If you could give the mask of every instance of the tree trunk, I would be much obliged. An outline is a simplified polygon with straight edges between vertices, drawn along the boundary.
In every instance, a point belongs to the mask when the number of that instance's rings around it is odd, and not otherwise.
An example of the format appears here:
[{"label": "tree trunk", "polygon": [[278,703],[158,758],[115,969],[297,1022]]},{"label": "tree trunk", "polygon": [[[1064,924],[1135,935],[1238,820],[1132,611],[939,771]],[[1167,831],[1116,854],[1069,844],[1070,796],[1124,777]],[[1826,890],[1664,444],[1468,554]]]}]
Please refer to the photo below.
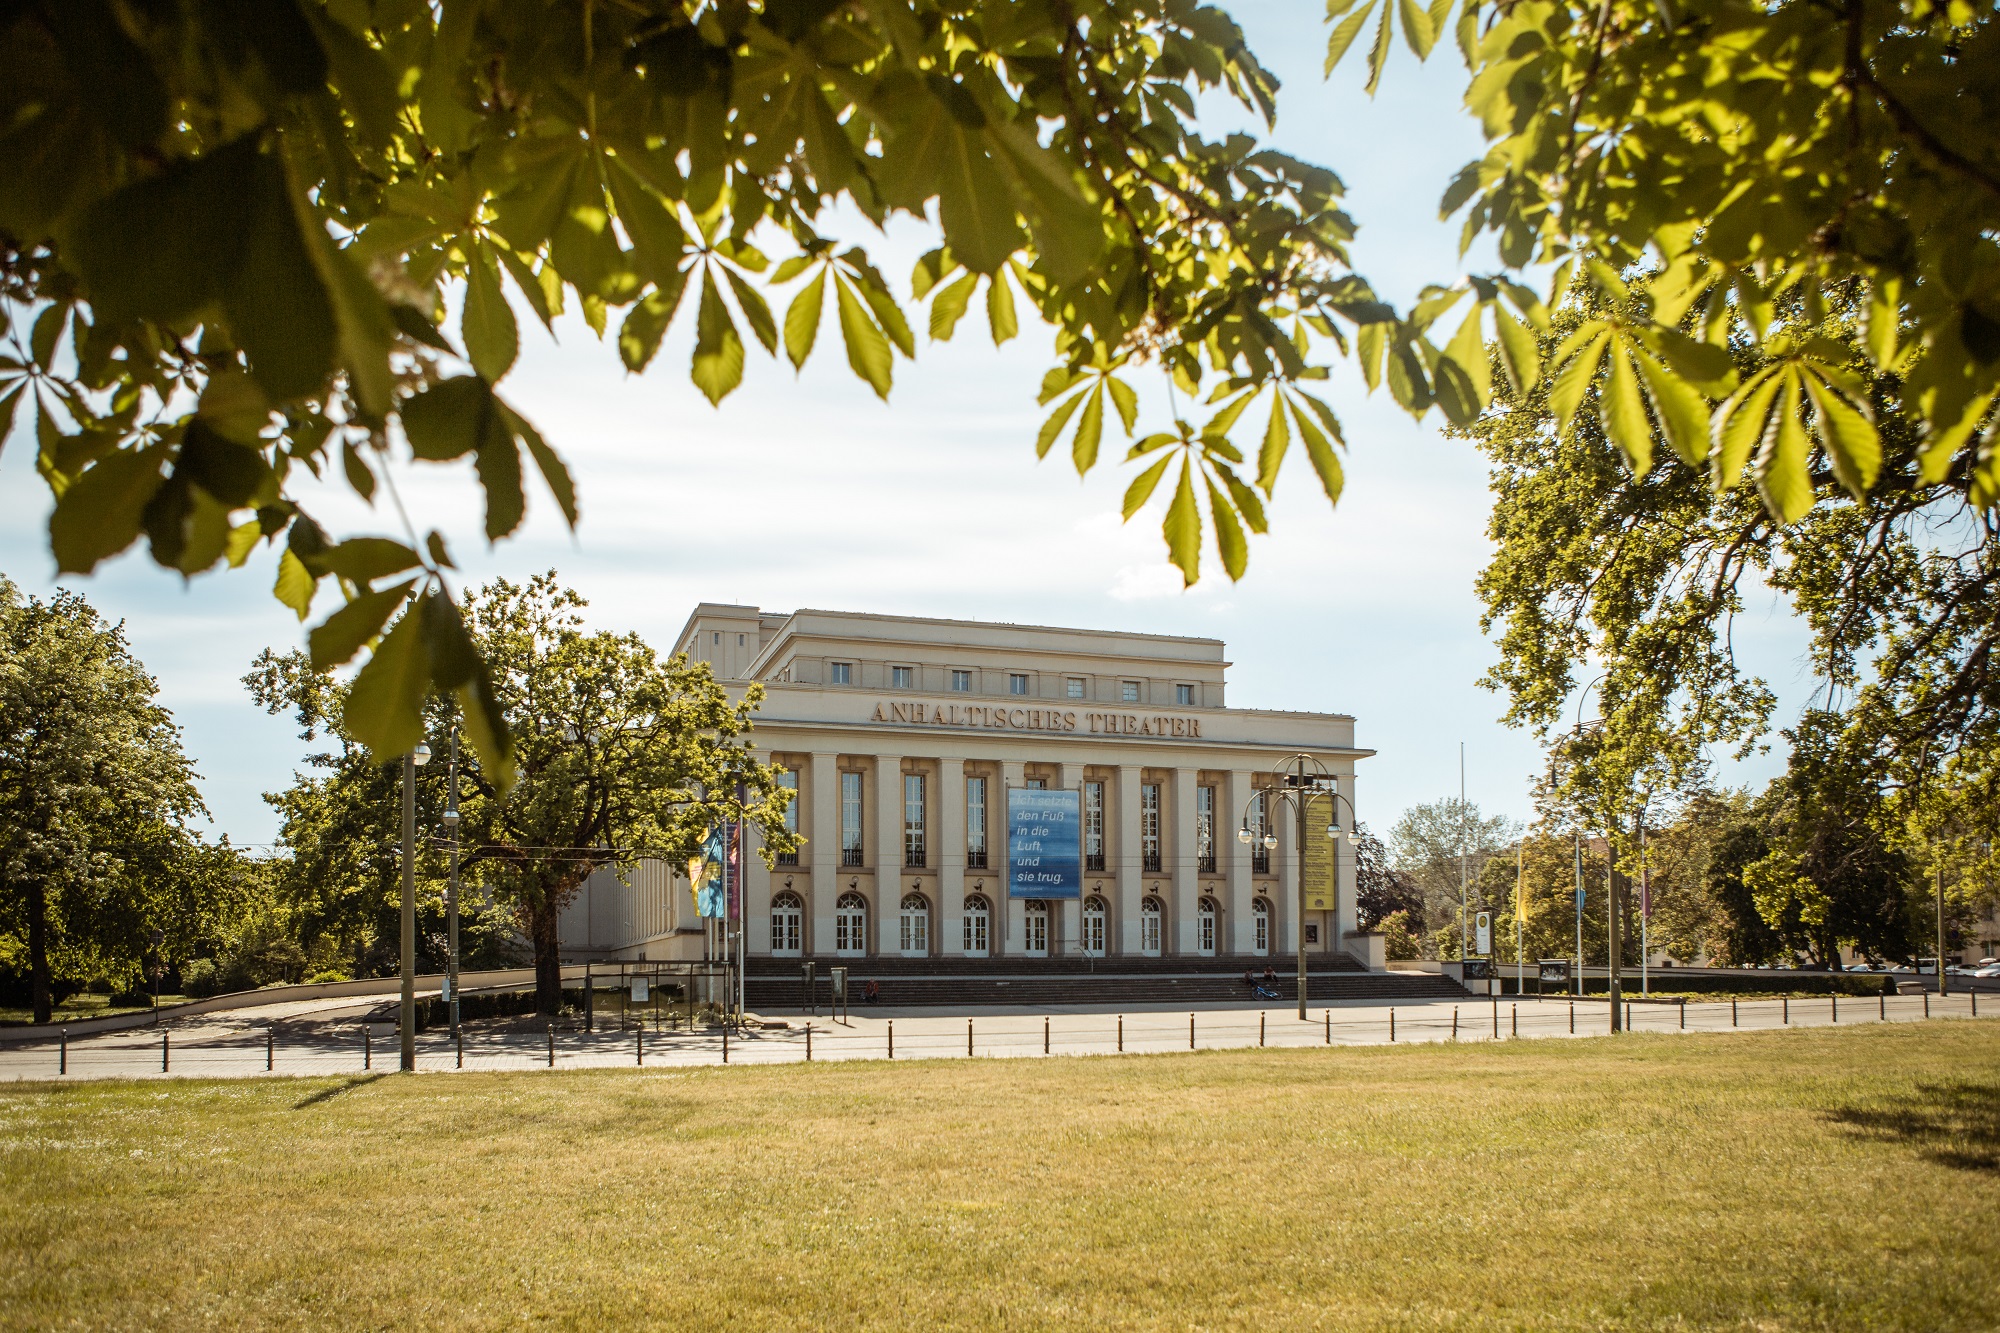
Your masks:
[{"label": "tree trunk", "polygon": [[39,877],[31,879],[28,893],[28,928],[31,975],[33,1022],[46,1025],[53,1018],[53,1000],[48,955],[46,890],[43,881]]},{"label": "tree trunk", "polygon": [[559,909],[546,900],[539,905],[531,906],[529,913],[530,936],[533,946],[536,977],[537,1007],[540,1013],[553,1016],[560,1012],[562,1001],[562,984],[558,932]]}]

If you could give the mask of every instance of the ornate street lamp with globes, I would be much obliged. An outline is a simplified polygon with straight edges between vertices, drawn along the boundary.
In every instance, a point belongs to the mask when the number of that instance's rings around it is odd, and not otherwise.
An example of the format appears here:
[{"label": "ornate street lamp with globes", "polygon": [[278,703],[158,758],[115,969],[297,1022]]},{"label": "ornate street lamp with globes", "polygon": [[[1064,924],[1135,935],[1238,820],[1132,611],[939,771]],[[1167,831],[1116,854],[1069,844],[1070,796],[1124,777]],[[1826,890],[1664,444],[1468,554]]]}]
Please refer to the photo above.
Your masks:
[{"label": "ornate street lamp with globes", "polygon": [[[1302,1021],[1307,1017],[1308,990],[1305,933],[1305,849],[1307,845],[1310,798],[1318,794],[1332,797],[1332,815],[1324,836],[1337,842],[1342,834],[1338,816],[1338,803],[1341,799],[1336,778],[1319,759],[1302,752],[1283,762],[1274,773],[1275,782],[1254,789],[1256,794],[1292,804],[1297,820],[1298,863],[1295,931],[1298,1015]],[[1253,801],[1245,807],[1236,840],[1249,846],[1261,836],[1250,828],[1249,814]],[[1277,847],[1276,835],[1267,829],[1261,833],[1262,846],[1269,852]],[[1334,878],[1334,921],[1338,922],[1338,878],[1336,858]]]},{"label": "ornate street lamp with globes", "polygon": [[427,745],[420,744],[403,759],[403,801],[401,837],[402,863],[401,940],[400,1069],[408,1073],[415,1070],[415,913],[414,862],[415,788],[416,769],[428,763],[432,753]]}]

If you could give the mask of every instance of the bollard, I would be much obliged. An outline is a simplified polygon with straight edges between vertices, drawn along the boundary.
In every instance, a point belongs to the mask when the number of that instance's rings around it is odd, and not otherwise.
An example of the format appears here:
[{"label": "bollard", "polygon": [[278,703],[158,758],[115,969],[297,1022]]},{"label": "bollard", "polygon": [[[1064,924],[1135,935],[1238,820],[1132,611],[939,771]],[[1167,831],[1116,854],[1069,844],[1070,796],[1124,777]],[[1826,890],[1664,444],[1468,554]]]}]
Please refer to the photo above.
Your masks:
[{"label": "bollard", "polygon": [[1738,1002],[1734,999],[1731,1000],[1732,1029],[1738,1027]]},{"label": "bollard", "polygon": [[1923,991],[1923,1006],[1924,1016],[1927,1020],[1930,1016],[1930,999],[1929,990]]},{"label": "bollard", "polygon": [[1574,1035],[1575,1031],[1575,1009],[1573,1000],[1569,1002],[1569,1031],[1570,1035]]},{"label": "bollard", "polygon": [[1969,991],[1971,1006],[1971,1017],[1977,1018],[1977,990],[1973,989]]},{"label": "bollard", "polygon": [[1455,1041],[1458,1035],[1459,1019],[1459,1006],[1454,1005],[1453,1012],[1451,1035],[1451,1039]]},{"label": "bollard", "polygon": [[1624,1013],[1625,1017],[1624,1028],[1627,1032],[1632,1031],[1632,1004],[1629,1000],[1624,1003]]},{"label": "bollard", "polygon": [[161,1072],[168,1072],[170,1068],[170,1043],[168,1030],[162,1028]]},{"label": "bollard", "polygon": [[893,1020],[888,1020],[887,1027],[887,1059],[894,1060]]},{"label": "bollard", "polygon": [[456,1067],[462,1069],[464,1064],[463,1034],[461,1029],[455,1033],[456,1057]]},{"label": "bollard", "polygon": [[1782,1021],[1784,1025],[1789,1025],[1789,997],[1787,996],[1782,999]]},{"label": "bollard", "polygon": [[1886,994],[1878,995],[1878,1021],[1886,1021]]},{"label": "bollard", "polygon": [[1325,1037],[1324,1044],[1330,1046],[1331,1042],[1331,1010],[1324,1011],[1325,1029]]},{"label": "bollard", "polygon": [[372,1069],[372,1030],[364,1023],[364,1070]]},{"label": "bollard", "polygon": [[1266,1015],[1260,1011],[1259,1034],[1259,1046],[1264,1047],[1265,1041]]},{"label": "bollard", "polygon": [[[1044,1026],[1044,1053],[1046,1057],[1050,1052],[1050,1031],[1051,1021],[1049,1016],[1045,1015]],[[1122,1016],[1120,1017],[1121,1039],[1120,1049],[1122,1050]]]},{"label": "bollard", "polygon": [[274,1065],[275,1041],[275,1026],[267,1028],[267,1061],[266,1066],[267,1072],[273,1071]]},{"label": "bollard", "polygon": [[972,1057],[974,1053],[973,1044],[973,1021],[968,1017],[967,1024],[967,1052],[968,1058]]},{"label": "bollard", "polygon": [[1123,1050],[1123,1018],[1122,1014],[1118,1016],[1117,1025],[1117,1049],[1121,1054]]},{"label": "bollard", "polygon": [[1686,1001],[1683,997],[1679,1002],[1679,1027],[1681,1031],[1686,1031]]},{"label": "bollard", "polygon": [[1395,1011],[1392,1006],[1389,1011],[1389,1039],[1392,1044],[1396,1041],[1396,1028]]},{"label": "bollard", "polygon": [[806,1029],[806,1061],[811,1062],[813,1057],[812,1050],[812,1041],[813,1031],[812,1027],[809,1023]]},{"label": "bollard", "polygon": [[1497,996],[1491,1000],[1492,1008],[1492,1037],[1497,1040],[1499,1035],[1498,1030]]},{"label": "bollard", "polygon": [[1837,1024],[1838,1020],[1837,1001],[1837,995],[1830,995],[1831,1017],[1832,1023]]},{"label": "bollard", "polygon": [[[547,1027],[547,1066],[552,1068],[555,1062],[555,1047],[553,1025],[551,1022]],[[725,1029],[725,1063],[726,1061],[726,1027]]]},{"label": "bollard", "polygon": [[1518,1002],[1510,1007],[1510,1037],[1518,1037]]},{"label": "bollard", "polygon": [[724,1065],[729,1063],[729,1027],[725,1021],[722,1026],[721,1058]]},{"label": "bollard", "polygon": [[635,1067],[643,1067],[643,1019],[641,1025],[635,1028]]},{"label": "bollard", "polygon": [[67,1069],[67,1032],[66,1027],[60,1030],[59,1061],[59,1075],[66,1075]]},{"label": "bollard", "polygon": [[1190,1050],[1194,1050],[1196,1046],[1195,1015],[1191,1012],[1189,1025],[1190,1041]]}]

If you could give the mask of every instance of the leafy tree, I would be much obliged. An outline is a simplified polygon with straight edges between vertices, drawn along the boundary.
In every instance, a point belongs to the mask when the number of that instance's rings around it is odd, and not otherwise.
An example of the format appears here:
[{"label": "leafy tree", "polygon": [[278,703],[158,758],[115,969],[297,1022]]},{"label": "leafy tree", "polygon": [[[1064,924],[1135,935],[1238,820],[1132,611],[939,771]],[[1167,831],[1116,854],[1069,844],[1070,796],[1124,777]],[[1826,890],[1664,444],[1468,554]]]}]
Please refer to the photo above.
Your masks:
[{"label": "leafy tree", "polygon": [[152,930],[170,925],[173,876],[191,836],[186,823],[203,809],[172,715],[156,701],[157,685],[130,652],[121,627],[105,623],[81,596],[62,590],[48,601],[22,596],[11,582],[0,577],[0,926],[27,965],[35,1021],[47,1023],[52,1013],[54,976],[136,972]]},{"label": "leafy tree", "polygon": [[1394,864],[1387,846],[1362,823],[1357,823],[1352,843],[1355,860],[1357,895],[1357,919],[1360,930],[1387,930],[1383,923],[1398,912],[1409,914],[1408,919],[1423,920],[1424,904],[1421,892],[1406,874]]},{"label": "leafy tree", "polygon": [[[2000,19],[1992,6],[1952,0],[1568,0],[1532,4],[1477,0],[1431,4],[1330,0],[1329,72],[1379,9],[1368,57],[1370,91],[1378,84],[1396,23],[1421,59],[1451,25],[1470,76],[1465,99],[1491,146],[1443,191],[1442,214],[1464,213],[1463,244],[1489,233],[1508,272],[1558,262],[1557,295],[1575,265],[1614,307],[1550,349],[1533,345],[1546,317],[1532,295],[1502,276],[1426,293],[1403,322],[1372,326],[1360,347],[1372,386],[1385,353],[1398,400],[1419,407],[1434,396],[1454,424],[1470,424],[1495,386],[1480,331],[1490,307],[1503,382],[1517,395],[1550,378],[1552,404],[1565,433],[1594,390],[1607,432],[1636,475],[1647,473],[1659,441],[1726,491],[1750,471],[1764,506],[1779,523],[1799,520],[1816,504],[1818,468],[1858,499],[1882,481],[1901,489],[1947,482],[1980,510],[2000,502],[2000,453],[1990,424],[2000,371]],[[1860,342],[1870,369],[1904,381],[1889,413],[1876,410],[1865,379],[1822,341],[1840,325],[1843,303],[1865,311]],[[1474,308],[1442,351],[1422,340],[1429,325],[1469,293]],[[1888,458],[1879,430],[1893,418],[1917,446]],[[1763,364],[1751,375],[1733,363],[1731,345],[1751,347]],[[1501,308],[1503,291],[1528,323]]]},{"label": "leafy tree", "polygon": [[[1212,387],[1224,401],[1202,428],[1177,420],[1133,444],[1127,517],[1166,485],[1168,552],[1190,582],[1198,575],[1206,508],[1225,570],[1238,577],[1295,434],[1328,498],[1340,491],[1339,423],[1310,389],[1317,354],[1388,311],[1348,269],[1339,179],[1238,133],[1211,140],[1194,130],[1195,97],[1214,89],[1271,122],[1275,85],[1224,13],[1186,0],[1065,3],[795,0],[371,0],[63,1],[0,9],[0,278],[14,342],[0,369],[0,432],[24,401],[35,407],[40,468],[57,498],[49,538],[60,569],[85,572],[144,537],[156,562],[187,575],[245,560],[259,541],[283,544],[275,593],[306,620],[321,582],[335,580],[347,603],[312,632],[316,668],[350,661],[412,596],[425,608],[370,658],[348,699],[345,727],[379,756],[403,753],[422,736],[425,692],[456,694],[489,779],[509,780],[507,720],[447,588],[450,555],[436,532],[335,539],[299,504],[292,477],[335,473],[372,503],[405,458],[474,463],[492,541],[513,532],[524,514],[524,458],[574,525],[579,503],[568,468],[496,389],[519,355],[514,300],[547,326],[570,301],[631,369],[645,369],[683,306],[695,323],[692,381],[717,403],[741,383],[748,338],[802,366],[832,305],[849,366],[886,398],[896,358],[915,356],[910,313],[927,301],[930,337],[949,338],[980,291],[995,342],[1017,335],[1022,304],[1054,327],[1058,360],[1043,383],[1042,454],[1065,436],[1079,472],[1098,462],[1109,407],[1128,436],[1137,430],[1131,368],[1157,363],[1193,402]],[[833,234],[836,204],[877,226],[905,214],[937,234],[902,297],[858,246]],[[1254,465],[1227,435],[1254,395],[1274,402]],[[449,290],[464,294],[457,330],[441,327]],[[767,293],[792,285],[782,318]]]},{"label": "leafy tree", "polygon": [[1422,923],[1426,933],[1449,931],[1456,949],[1461,904],[1461,850],[1464,855],[1464,883],[1472,898],[1487,860],[1509,850],[1516,834],[1513,824],[1503,816],[1484,817],[1475,803],[1449,797],[1406,809],[1389,832],[1389,844],[1399,876],[1421,896],[1421,913],[1414,918]]},{"label": "leafy tree", "polygon": [[[1576,956],[1576,848],[1571,836],[1544,833],[1531,835],[1485,860],[1474,893],[1492,914],[1494,958],[1515,961],[1515,914],[1520,894],[1525,894],[1529,913],[1520,944],[1525,959]],[[1583,883],[1586,897],[1583,918],[1584,959],[1600,964],[1605,958],[1607,927],[1604,887],[1606,866],[1602,841],[1586,840],[1583,849]],[[1460,938],[1455,920],[1437,934],[1441,957],[1457,956]],[[1624,953],[1637,962],[1637,944],[1630,940]]]},{"label": "leafy tree", "polygon": [[[693,858],[717,821],[742,818],[758,828],[767,858],[799,845],[783,824],[790,793],[778,785],[778,769],[756,761],[747,733],[763,692],[753,684],[734,705],[704,663],[664,662],[637,636],[582,629],[583,598],[558,586],[553,572],[517,585],[501,579],[465,596],[466,619],[473,642],[492,670],[496,696],[516,723],[517,782],[503,787],[474,755],[461,767],[462,873],[510,910],[532,949],[540,1005],[551,1014],[561,1006],[558,918],[593,871],[655,856],[678,868]],[[280,799],[295,852],[296,877],[323,918],[346,920],[354,939],[392,939],[392,932],[365,928],[390,902],[395,862],[383,850],[399,822],[398,773],[377,763],[343,730],[344,751],[326,779],[303,783]],[[268,709],[293,711],[303,725],[317,729],[349,714],[361,682],[338,685],[299,655],[281,659],[265,656],[251,686]],[[443,764],[420,769],[419,816],[427,827],[443,813],[449,796]],[[428,742],[436,753],[447,745],[452,719],[441,702],[432,704]]]}]

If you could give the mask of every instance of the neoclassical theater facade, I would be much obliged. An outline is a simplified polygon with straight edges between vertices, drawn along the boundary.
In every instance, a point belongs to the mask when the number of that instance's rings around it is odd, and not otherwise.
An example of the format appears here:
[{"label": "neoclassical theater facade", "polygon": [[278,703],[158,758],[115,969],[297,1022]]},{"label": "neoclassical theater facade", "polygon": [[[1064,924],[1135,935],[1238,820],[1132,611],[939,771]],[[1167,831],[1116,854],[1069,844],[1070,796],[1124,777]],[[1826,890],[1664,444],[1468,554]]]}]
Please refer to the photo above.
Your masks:
[{"label": "neoclassical theater facade", "polygon": [[[799,791],[792,812],[806,845],[771,869],[748,855],[741,906],[748,953],[754,957],[1010,959],[1073,956],[1244,956],[1292,954],[1302,933],[1308,953],[1348,950],[1354,945],[1354,867],[1350,846],[1333,843],[1333,897],[1326,910],[1300,910],[1298,829],[1290,808],[1256,792],[1295,753],[1312,755],[1338,783],[1342,821],[1352,821],[1357,750],[1351,716],[1227,707],[1224,646],[1221,640],[813,610],[774,615],[751,606],[700,604],[673,645],[733,686],[764,685],[753,739]],[[684,880],[656,862],[593,879],[562,919],[563,947],[579,956],[681,958],[712,946]],[[1078,895],[1052,901],[1009,890],[1007,793],[1021,789],[1076,793],[1081,860]],[[1236,835],[1247,820],[1256,836],[1247,844]]]}]

